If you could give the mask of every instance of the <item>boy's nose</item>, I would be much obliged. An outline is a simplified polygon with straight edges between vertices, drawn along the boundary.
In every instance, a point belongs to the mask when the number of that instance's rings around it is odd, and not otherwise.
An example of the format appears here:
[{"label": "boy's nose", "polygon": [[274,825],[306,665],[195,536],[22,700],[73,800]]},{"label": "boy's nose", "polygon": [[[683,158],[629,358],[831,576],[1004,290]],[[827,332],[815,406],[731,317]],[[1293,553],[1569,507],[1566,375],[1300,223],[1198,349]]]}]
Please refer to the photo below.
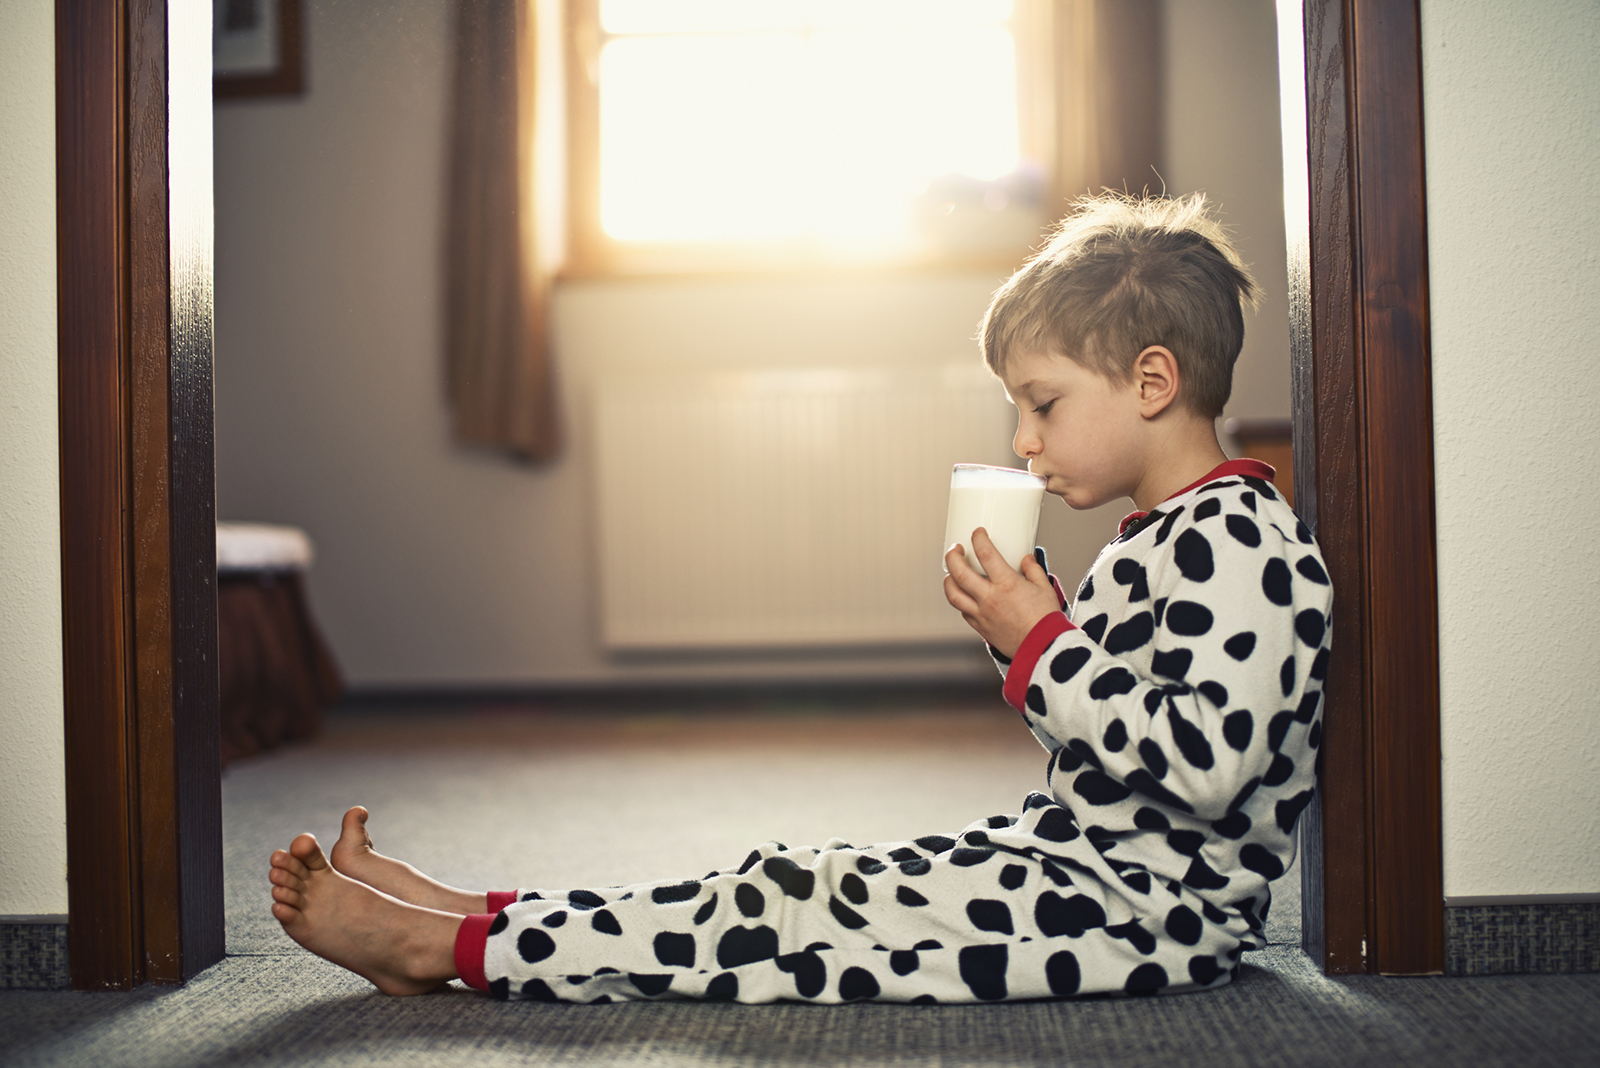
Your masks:
[{"label": "boy's nose", "polygon": [[1013,449],[1015,454],[1021,458],[1030,460],[1040,453],[1040,445],[1038,437],[1020,425],[1013,439]]}]

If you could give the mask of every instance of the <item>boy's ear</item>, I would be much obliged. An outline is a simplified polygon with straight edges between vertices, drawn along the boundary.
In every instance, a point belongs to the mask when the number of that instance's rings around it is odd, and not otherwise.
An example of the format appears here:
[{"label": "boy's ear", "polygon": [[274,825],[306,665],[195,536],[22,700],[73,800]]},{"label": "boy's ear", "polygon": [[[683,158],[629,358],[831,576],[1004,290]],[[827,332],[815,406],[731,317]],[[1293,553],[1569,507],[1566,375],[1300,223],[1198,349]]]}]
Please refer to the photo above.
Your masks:
[{"label": "boy's ear", "polygon": [[1145,348],[1137,357],[1133,368],[1135,384],[1139,392],[1140,414],[1146,418],[1153,418],[1171,406],[1178,398],[1180,376],[1176,356],[1164,346],[1156,345]]}]

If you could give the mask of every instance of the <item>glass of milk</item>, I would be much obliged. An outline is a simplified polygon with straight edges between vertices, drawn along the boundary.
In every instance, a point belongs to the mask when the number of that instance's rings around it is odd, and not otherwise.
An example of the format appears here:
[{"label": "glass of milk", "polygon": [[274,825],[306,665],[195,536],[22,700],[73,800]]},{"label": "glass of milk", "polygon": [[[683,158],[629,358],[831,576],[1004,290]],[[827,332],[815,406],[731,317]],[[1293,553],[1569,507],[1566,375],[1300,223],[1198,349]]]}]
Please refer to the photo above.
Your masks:
[{"label": "glass of milk", "polygon": [[1034,548],[1039,513],[1046,484],[1045,478],[1022,470],[975,464],[956,464],[953,470],[944,544],[946,552],[957,543],[964,545],[967,562],[981,574],[985,574],[972,549],[972,532],[982,526],[1004,559],[1018,570]]}]

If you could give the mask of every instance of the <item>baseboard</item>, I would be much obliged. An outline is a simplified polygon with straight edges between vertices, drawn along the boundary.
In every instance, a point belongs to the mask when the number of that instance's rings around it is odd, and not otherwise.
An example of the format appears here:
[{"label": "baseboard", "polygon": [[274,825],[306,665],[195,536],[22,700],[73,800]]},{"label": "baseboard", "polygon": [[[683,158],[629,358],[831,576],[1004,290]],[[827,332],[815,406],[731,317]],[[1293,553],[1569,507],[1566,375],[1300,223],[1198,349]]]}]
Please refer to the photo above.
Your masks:
[{"label": "baseboard", "polygon": [[1477,903],[1475,898],[1451,898],[1446,907],[1446,974],[1456,976],[1511,974],[1600,972],[1600,902],[1589,895],[1547,895],[1542,899]]},{"label": "baseboard", "polygon": [[0,989],[56,990],[70,988],[70,972],[68,960],[68,925],[66,915],[0,916]]}]

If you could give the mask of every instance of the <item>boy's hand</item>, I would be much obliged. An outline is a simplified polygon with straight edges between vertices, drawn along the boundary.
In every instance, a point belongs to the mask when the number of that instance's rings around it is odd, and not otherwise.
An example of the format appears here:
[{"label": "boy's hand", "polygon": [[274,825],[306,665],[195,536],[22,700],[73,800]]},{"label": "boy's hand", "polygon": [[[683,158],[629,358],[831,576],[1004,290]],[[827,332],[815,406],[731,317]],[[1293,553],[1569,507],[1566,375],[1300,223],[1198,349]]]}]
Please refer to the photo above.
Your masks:
[{"label": "boy's hand", "polygon": [[1059,610],[1059,601],[1049,575],[1031,555],[1024,559],[1021,573],[1009,565],[994,546],[985,529],[979,526],[972,534],[972,548],[989,577],[980,574],[968,564],[962,546],[957,545],[946,554],[945,563],[948,573],[943,583],[947,600],[988,643],[1008,657],[1012,657],[1033,627],[1048,614]]}]

